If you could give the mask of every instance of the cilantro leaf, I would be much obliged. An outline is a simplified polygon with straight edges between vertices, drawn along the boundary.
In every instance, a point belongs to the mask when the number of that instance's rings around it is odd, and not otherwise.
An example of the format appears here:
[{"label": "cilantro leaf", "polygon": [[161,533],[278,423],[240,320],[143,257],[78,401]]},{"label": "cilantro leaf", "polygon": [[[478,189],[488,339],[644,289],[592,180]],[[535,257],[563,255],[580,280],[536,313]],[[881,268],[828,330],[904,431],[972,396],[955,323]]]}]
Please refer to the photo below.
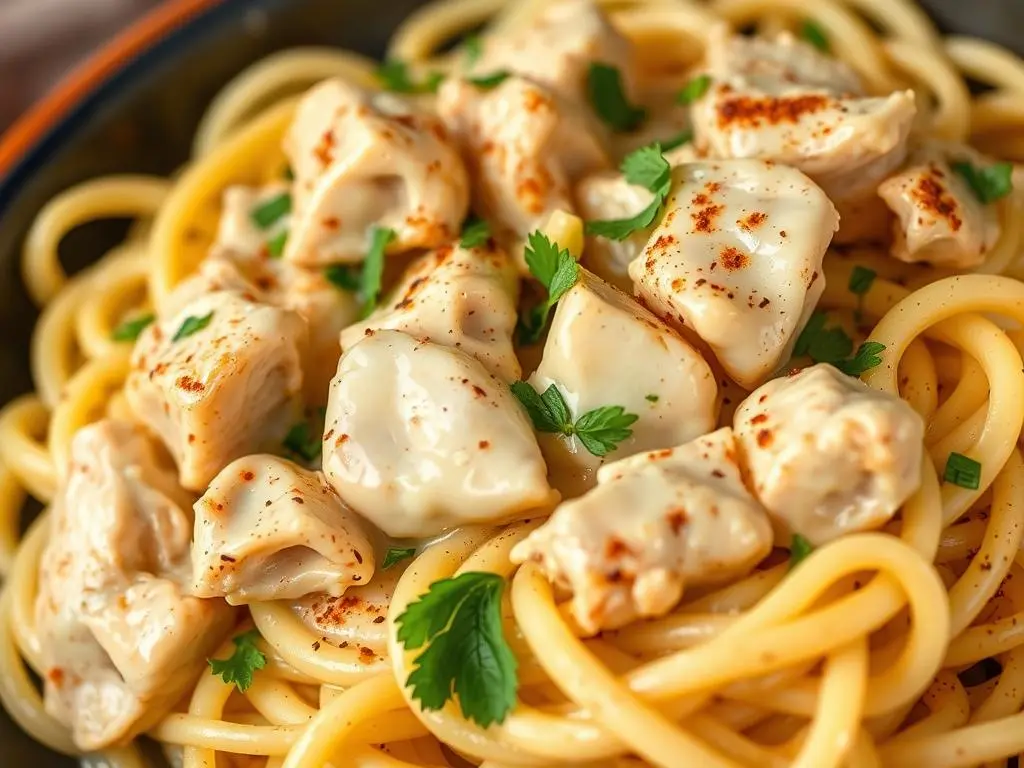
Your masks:
[{"label": "cilantro leaf", "polygon": [[463,226],[460,242],[460,246],[464,248],[473,248],[487,243],[491,236],[490,226],[486,220],[480,219],[474,216],[470,216],[465,222]]},{"label": "cilantro leaf", "polygon": [[370,248],[362,266],[359,295],[363,303],[359,319],[365,319],[375,310],[382,287],[382,283],[386,248],[398,235],[393,229],[374,226],[372,231]]},{"label": "cilantro leaf", "polygon": [[481,90],[492,90],[509,78],[512,74],[507,70],[500,70],[488,75],[467,78],[469,82]]},{"label": "cilantro leaf", "polygon": [[791,541],[790,554],[790,571],[801,562],[813,551],[813,546],[805,537],[800,534],[793,534]]},{"label": "cilantro leaf", "polygon": [[1008,162],[1001,162],[985,167],[978,167],[968,162],[958,162],[952,164],[953,170],[965,179],[980,202],[987,204],[994,202],[1010,194],[1013,187],[1012,180],[1013,165]]},{"label": "cilantro leaf", "polygon": [[546,300],[534,307],[520,319],[519,336],[524,343],[534,343],[539,340],[546,326],[551,309],[563,295],[574,286],[579,277],[579,265],[567,249],[560,248],[539,230],[529,234],[524,254],[524,258],[531,273],[544,287],[548,294]]},{"label": "cilantro leaf", "polygon": [[258,205],[250,211],[250,217],[255,225],[261,230],[267,230],[275,224],[282,218],[290,213],[292,209],[292,199],[289,192],[282,193]]},{"label": "cilantro leaf", "polygon": [[285,247],[287,243],[289,233],[286,229],[274,237],[267,241],[266,245],[268,254],[272,258],[279,258],[283,255]]},{"label": "cilantro leaf", "polygon": [[980,487],[981,471],[982,467],[981,463],[962,454],[955,452],[951,452],[947,460],[944,472],[945,481],[970,490],[976,490]]},{"label": "cilantro leaf", "polygon": [[605,406],[584,413],[575,423],[574,430],[580,441],[589,452],[595,456],[602,457],[615,450],[618,444],[632,436],[633,432],[629,427],[640,418],[635,414],[629,413],[621,406]]},{"label": "cilantro leaf", "polygon": [[822,27],[812,20],[806,19],[801,26],[800,37],[821,52],[826,54],[830,52],[831,48],[828,37]]},{"label": "cilantro leaf", "polygon": [[321,436],[313,432],[308,422],[302,421],[292,426],[283,441],[283,445],[286,450],[308,462],[314,461],[321,456],[322,448],[322,441]]},{"label": "cilantro leaf", "polygon": [[675,136],[661,143],[662,151],[668,152],[691,142],[694,137],[694,133],[692,129],[685,129]]},{"label": "cilantro leaf", "polygon": [[208,659],[212,674],[220,676],[224,682],[229,684],[234,683],[239,691],[244,692],[251,686],[255,671],[264,668],[266,664],[266,656],[256,647],[256,642],[260,637],[259,632],[254,629],[236,636],[233,640],[235,647],[233,654],[227,659]]},{"label": "cilantro leaf", "polygon": [[878,342],[869,341],[860,345],[857,351],[851,359],[835,362],[836,367],[845,374],[856,377],[882,363],[881,354],[886,349],[885,345]]},{"label": "cilantro leaf", "polygon": [[382,569],[386,570],[403,561],[412,557],[416,554],[416,547],[390,547],[386,552],[382,565]]},{"label": "cilantro leaf", "polygon": [[712,83],[712,78],[706,74],[702,74],[691,79],[681,90],[677,96],[677,102],[684,105],[689,105],[694,103],[705,95],[709,89]]},{"label": "cilantro leaf", "polygon": [[384,89],[392,92],[410,94],[436,92],[440,84],[444,79],[444,74],[440,72],[431,72],[420,82],[415,82],[410,75],[406,62],[396,59],[389,59],[378,67],[376,74]]},{"label": "cilantro leaf", "polygon": [[324,275],[327,280],[340,289],[352,292],[358,292],[361,285],[361,271],[358,265],[341,265],[337,264],[328,266],[324,270]]},{"label": "cilantro leaf", "polygon": [[425,710],[438,710],[457,695],[462,715],[483,727],[502,722],[515,705],[518,684],[516,659],[503,633],[500,604],[506,581],[494,573],[470,572],[433,583],[426,594],[411,603],[396,620],[398,641],[408,650],[419,649],[429,641],[429,646],[415,658],[407,683],[412,689],[412,694]]},{"label": "cilantro leaf", "polygon": [[111,338],[115,341],[121,342],[137,340],[142,331],[155,321],[155,315],[151,314],[146,314],[123,322],[112,331]]},{"label": "cilantro leaf", "polygon": [[470,68],[479,60],[483,53],[483,39],[477,34],[468,34],[463,39],[461,47],[465,62],[465,67]]},{"label": "cilantro leaf", "polygon": [[636,231],[647,228],[652,225],[662,209],[671,188],[671,167],[662,154],[661,146],[657,143],[641,148],[629,154],[620,166],[624,176],[629,183],[644,187],[654,193],[655,197],[648,206],[636,215],[628,219],[593,221],[586,222],[586,233],[623,241]]},{"label": "cilantro leaf", "polygon": [[598,62],[591,62],[588,74],[588,92],[590,101],[597,115],[612,129],[619,132],[627,132],[635,129],[643,122],[648,112],[643,108],[630,104],[625,92],[620,71],[616,67]]},{"label": "cilantro leaf", "polygon": [[172,338],[173,343],[193,335],[207,327],[211,321],[214,313],[212,311],[206,315],[201,317],[193,316],[187,316]]}]

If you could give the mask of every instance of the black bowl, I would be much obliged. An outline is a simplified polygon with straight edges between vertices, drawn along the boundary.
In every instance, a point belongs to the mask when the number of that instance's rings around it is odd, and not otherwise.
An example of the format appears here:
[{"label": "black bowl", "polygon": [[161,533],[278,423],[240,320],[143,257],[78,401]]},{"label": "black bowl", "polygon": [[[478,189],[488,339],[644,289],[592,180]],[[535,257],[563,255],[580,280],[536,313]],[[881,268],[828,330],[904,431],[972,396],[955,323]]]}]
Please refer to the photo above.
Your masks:
[{"label": "black bowl", "polygon": [[[295,45],[333,45],[380,57],[394,29],[422,0],[174,0],[106,47],[92,64],[81,68],[29,117],[0,141],[0,404],[31,389],[28,361],[29,337],[38,313],[26,295],[20,276],[20,249],[32,221],[48,199],[79,182],[110,173],[169,174],[187,159],[194,132],[208,102],[230,78],[261,57]],[[945,31],[984,37],[1024,52],[1024,0],[924,0],[924,4]],[[50,753],[21,732],[0,708],[0,765],[7,767],[72,768],[74,761]],[[72,271],[99,257],[123,235],[124,225],[101,223],[83,226],[67,237],[61,247],[62,262]],[[16,73],[0,73],[2,82]]]}]

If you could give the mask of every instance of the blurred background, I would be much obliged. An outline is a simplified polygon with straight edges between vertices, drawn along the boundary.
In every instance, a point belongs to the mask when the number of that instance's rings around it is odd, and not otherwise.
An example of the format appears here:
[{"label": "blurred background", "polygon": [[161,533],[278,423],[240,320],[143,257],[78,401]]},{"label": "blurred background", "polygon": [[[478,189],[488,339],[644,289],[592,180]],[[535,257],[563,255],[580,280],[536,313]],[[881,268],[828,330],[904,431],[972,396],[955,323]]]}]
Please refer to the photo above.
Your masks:
[{"label": "blurred background", "polygon": [[160,0],[0,0],[0,121],[0,133],[22,112],[80,60],[142,14],[159,4]]}]

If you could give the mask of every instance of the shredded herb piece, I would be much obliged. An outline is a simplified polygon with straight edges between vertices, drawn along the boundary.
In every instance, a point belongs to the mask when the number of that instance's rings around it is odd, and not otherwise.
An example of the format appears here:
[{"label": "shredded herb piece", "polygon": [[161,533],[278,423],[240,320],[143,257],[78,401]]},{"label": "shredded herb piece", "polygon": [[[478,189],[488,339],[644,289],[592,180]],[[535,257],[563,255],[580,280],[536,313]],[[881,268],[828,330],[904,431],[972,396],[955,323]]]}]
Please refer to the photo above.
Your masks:
[{"label": "shredded herb piece", "polygon": [[543,285],[547,292],[547,299],[520,316],[518,333],[521,341],[528,344],[537,342],[546,328],[551,309],[563,295],[575,285],[579,276],[579,266],[568,250],[561,248],[540,231],[535,231],[528,236],[524,257],[531,274]]},{"label": "shredded herb piece", "polygon": [[619,69],[613,66],[598,62],[591,62],[588,74],[588,91],[590,102],[598,116],[612,129],[619,132],[626,132],[634,130],[646,119],[647,113],[646,109],[630,104],[626,94]]},{"label": "shredded herb piece", "polygon": [[660,145],[656,143],[641,148],[629,154],[623,161],[621,169],[627,182],[643,187],[654,193],[654,198],[646,208],[632,218],[616,220],[587,221],[586,226],[586,233],[616,240],[624,240],[635,232],[651,226],[660,215],[671,188],[671,167],[663,155]]},{"label": "shredded herb piece", "polygon": [[479,60],[483,53],[483,40],[480,35],[471,33],[465,36],[462,41],[461,48],[464,58],[464,64],[466,68],[470,68]]},{"label": "shredded herb piece", "polygon": [[429,72],[420,83],[413,80],[406,62],[396,59],[389,59],[378,67],[376,74],[384,89],[392,92],[409,94],[426,93],[434,93],[446,77],[442,72]]},{"label": "shredded herb piece", "polygon": [[272,258],[279,258],[283,255],[288,239],[289,234],[286,229],[274,237],[267,241],[266,245],[268,254]]},{"label": "shredded herb piece", "polygon": [[386,570],[399,563],[414,556],[417,548],[413,547],[402,548],[396,547],[392,547],[387,550],[381,567]]},{"label": "shredded herb piece", "polygon": [[172,338],[172,342],[176,342],[183,339],[191,336],[207,327],[211,321],[214,313],[212,311],[206,315],[201,317],[193,316],[186,317],[177,331]]},{"label": "shredded herb piece", "polygon": [[681,90],[677,96],[677,102],[684,105],[689,105],[694,103],[704,96],[709,89],[712,83],[711,75],[703,74],[692,78]]},{"label": "shredded herb piece", "polygon": [[114,341],[123,342],[133,341],[137,340],[142,331],[155,321],[155,315],[151,314],[145,314],[123,322],[114,329],[111,336]]},{"label": "shredded herb piece", "polygon": [[362,266],[359,293],[362,304],[360,319],[364,319],[370,315],[376,307],[381,292],[386,248],[397,237],[397,233],[391,228],[374,227],[372,231],[370,248]]},{"label": "shredded herb piece", "polygon": [[880,354],[886,349],[882,343],[870,341],[862,344],[853,355],[853,341],[841,327],[825,328],[827,317],[825,312],[814,312],[794,345],[794,356],[809,356],[814,362],[832,364],[847,375],[858,376],[881,363]]},{"label": "shredded herb piece", "polygon": [[463,226],[460,242],[460,246],[464,248],[474,248],[487,243],[491,236],[491,232],[490,227],[487,221],[471,215],[465,222]]},{"label": "shredded herb piece", "polygon": [[874,341],[867,341],[860,345],[852,358],[835,362],[837,369],[850,376],[857,377],[882,363],[881,353],[886,349],[885,345]]},{"label": "shredded herb piece", "polygon": [[260,636],[259,632],[254,629],[236,636],[233,640],[235,647],[233,654],[227,659],[209,659],[208,662],[214,675],[220,676],[225,683],[234,684],[239,691],[244,692],[252,685],[255,670],[264,669],[266,662],[266,657],[258,648],[256,643]]},{"label": "shredded herb piece", "polygon": [[283,441],[284,448],[289,452],[308,462],[313,462],[321,456],[322,448],[322,440],[319,434],[314,433],[309,423],[305,421],[301,421],[292,426]]},{"label": "shredded herb piece", "polygon": [[827,34],[820,25],[809,19],[805,19],[801,27],[800,37],[807,42],[823,53],[830,53],[831,47]]},{"label": "shredded herb piece", "polygon": [[655,403],[659,401],[659,396],[655,394],[649,394],[645,396],[646,400],[652,403]]},{"label": "shredded herb piece", "polygon": [[987,204],[994,202],[1010,194],[1013,188],[1012,179],[1013,165],[1008,162],[1001,162],[985,167],[976,166],[968,162],[958,162],[951,165],[953,170],[965,179],[980,202]]},{"label": "shredded herb piece", "polygon": [[501,70],[490,74],[477,77],[468,78],[468,82],[480,89],[485,90],[490,90],[498,86],[511,76],[510,72],[506,70]]},{"label": "shredded herb piece", "polygon": [[865,267],[858,265],[853,268],[848,285],[848,289],[858,297],[854,317],[855,321],[859,324],[863,321],[863,304],[864,296],[870,289],[877,275],[875,271]]},{"label": "shredded herb piece", "polygon": [[275,224],[283,217],[289,214],[292,209],[292,199],[290,193],[284,192],[256,206],[250,213],[253,222],[260,230],[267,230]]},{"label": "shredded herb piece", "polygon": [[324,275],[327,280],[340,289],[352,292],[359,292],[361,285],[361,269],[359,265],[330,265],[324,269]]},{"label": "shredded herb piece", "polygon": [[982,464],[977,461],[957,452],[951,452],[946,463],[944,474],[945,481],[970,490],[977,490],[980,486]]},{"label": "shredded herb piece", "polygon": [[793,534],[791,541],[790,554],[790,571],[801,562],[812,552],[813,548],[811,544],[805,537],[800,534]]}]

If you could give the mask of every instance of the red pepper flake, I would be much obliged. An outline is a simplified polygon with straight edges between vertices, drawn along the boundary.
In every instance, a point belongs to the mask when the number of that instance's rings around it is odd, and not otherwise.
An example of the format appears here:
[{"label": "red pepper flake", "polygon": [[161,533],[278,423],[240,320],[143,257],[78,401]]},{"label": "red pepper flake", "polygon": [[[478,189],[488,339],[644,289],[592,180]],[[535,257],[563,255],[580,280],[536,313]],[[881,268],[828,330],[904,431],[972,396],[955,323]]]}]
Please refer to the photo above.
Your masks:
[{"label": "red pepper flake", "polygon": [[336,141],[333,130],[328,129],[322,136],[318,144],[313,151],[315,157],[319,160],[322,165],[327,166],[333,162],[333,150],[336,144]]},{"label": "red pepper flake", "polygon": [[335,216],[326,218],[322,221],[324,228],[334,231],[340,229],[341,222],[339,218]]},{"label": "red pepper flake", "polygon": [[478,444],[479,449],[484,450],[488,449],[490,446],[490,442],[486,440],[481,440]]},{"label": "red pepper flake", "polygon": [[745,268],[750,263],[750,258],[745,254],[734,247],[730,246],[725,246],[720,253],[721,262],[724,268],[729,271],[734,271]]},{"label": "red pepper flake", "polygon": [[244,482],[248,482],[253,480],[255,476],[253,472],[248,470],[245,470],[240,473],[240,477]]},{"label": "red pepper flake", "polygon": [[678,535],[685,525],[688,518],[687,513],[682,508],[673,510],[667,515],[666,520],[669,524],[674,535]]},{"label": "red pepper flake", "polygon": [[760,448],[767,448],[772,444],[774,436],[771,430],[767,429],[762,429],[757,434],[756,439]]},{"label": "red pepper flake", "polygon": [[766,422],[768,418],[767,414],[761,413],[754,416],[751,420],[751,424],[760,424]]},{"label": "red pepper flake", "polygon": [[51,684],[58,688],[62,687],[65,679],[65,674],[63,669],[59,667],[52,667],[47,673],[47,678]]}]

